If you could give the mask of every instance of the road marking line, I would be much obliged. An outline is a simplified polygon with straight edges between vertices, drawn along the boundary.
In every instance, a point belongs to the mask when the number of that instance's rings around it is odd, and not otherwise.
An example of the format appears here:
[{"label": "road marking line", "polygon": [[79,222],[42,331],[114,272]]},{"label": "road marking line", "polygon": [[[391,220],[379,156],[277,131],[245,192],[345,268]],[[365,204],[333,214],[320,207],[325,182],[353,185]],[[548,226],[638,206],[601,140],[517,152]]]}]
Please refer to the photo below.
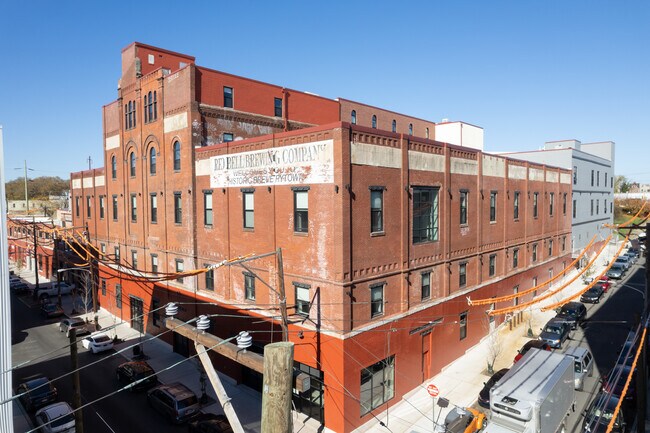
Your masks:
[{"label": "road marking line", "polygon": [[111,432],[116,433],[110,426],[106,421],[99,413],[100,412],[95,412],[97,415],[104,423]]}]

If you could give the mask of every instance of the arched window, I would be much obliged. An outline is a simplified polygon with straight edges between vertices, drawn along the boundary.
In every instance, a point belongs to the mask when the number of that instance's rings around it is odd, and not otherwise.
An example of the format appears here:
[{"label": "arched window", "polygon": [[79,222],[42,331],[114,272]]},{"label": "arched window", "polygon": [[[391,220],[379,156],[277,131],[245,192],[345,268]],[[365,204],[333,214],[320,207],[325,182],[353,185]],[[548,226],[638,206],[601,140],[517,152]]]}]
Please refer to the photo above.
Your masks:
[{"label": "arched window", "polygon": [[395,134],[396,130],[396,120],[393,120],[392,123],[392,132],[394,132]]},{"label": "arched window", "polygon": [[113,155],[111,158],[111,173],[112,179],[116,179],[117,175],[116,161],[116,157]]},{"label": "arched window", "polygon": [[147,109],[148,113],[148,121],[152,121],[154,117],[153,108],[152,97],[152,93],[150,90],[148,93],[148,105]]},{"label": "arched window", "polygon": [[427,127],[425,131],[426,137],[427,139],[431,138],[429,136],[429,128]]},{"label": "arched window", "polygon": [[409,135],[413,135],[413,124],[411,124],[413,123],[409,124]]},{"label": "arched window", "polygon": [[133,152],[131,152],[129,157],[130,165],[130,175],[131,177],[135,177],[136,173],[136,160],[135,153]]},{"label": "arched window", "polygon": [[149,153],[149,160],[150,174],[152,175],[156,174],[156,149],[152,146]]},{"label": "arched window", "polygon": [[356,110],[352,110],[351,115],[351,122],[352,124],[356,124],[357,123]]},{"label": "arched window", "polygon": [[372,117],[372,128],[377,128],[377,117],[378,116],[374,115]]},{"label": "arched window", "polygon": [[180,143],[179,141],[175,141],[173,145],[173,169],[177,171],[181,169],[181,160],[180,147]]}]

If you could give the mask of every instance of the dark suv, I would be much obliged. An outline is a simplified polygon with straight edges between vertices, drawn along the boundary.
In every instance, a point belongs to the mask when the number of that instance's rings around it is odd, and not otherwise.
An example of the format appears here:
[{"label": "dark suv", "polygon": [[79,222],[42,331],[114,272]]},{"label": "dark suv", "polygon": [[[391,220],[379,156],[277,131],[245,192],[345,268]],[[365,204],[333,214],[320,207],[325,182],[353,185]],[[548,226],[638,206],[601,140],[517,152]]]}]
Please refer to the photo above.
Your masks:
[{"label": "dark suv", "polygon": [[46,376],[40,375],[35,375],[23,379],[23,381],[16,389],[16,395],[24,394],[18,397],[27,411],[34,411],[42,407],[55,402],[58,396],[57,390]]},{"label": "dark suv", "polygon": [[586,315],[586,309],[585,305],[580,302],[570,302],[562,306],[556,317],[558,319],[570,324],[572,329],[576,330],[578,326],[582,324]]},{"label": "dark suv", "polygon": [[169,419],[172,423],[178,424],[186,422],[198,415],[200,407],[197,396],[188,388],[179,382],[157,386],[148,392],[148,402],[153,408],[161,413]]},{"label": "dark suv", "polygon": [[128,389],[132,391],[147,389],[158,384],[158,381],[155,372],[149,364],[143,361],[132,361],[121,364],[117,367],[116,374],[117,379],[120,383],[131,384],[135,382],[139,382]]}]

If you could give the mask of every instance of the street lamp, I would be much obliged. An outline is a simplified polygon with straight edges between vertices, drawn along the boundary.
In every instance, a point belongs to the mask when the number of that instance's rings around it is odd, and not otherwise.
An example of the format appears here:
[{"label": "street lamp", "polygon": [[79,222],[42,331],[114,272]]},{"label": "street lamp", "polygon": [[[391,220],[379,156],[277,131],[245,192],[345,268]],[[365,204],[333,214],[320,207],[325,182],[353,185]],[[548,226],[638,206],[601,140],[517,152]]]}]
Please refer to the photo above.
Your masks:
[{"label": "street lamp", "polygon": [[[88,293],[89,283],[90,281],[91,298],[92,296],[94,318],[93,322],[96,331],[98,328],[97,303],[97,294],[95,289],[95,285],[92,281],[92,272],[90,268],[84,267],[72,267],[70,268],[63,268],[57,270],[58,303],[61,305],[61,291],[59,283],[59,276],[62,272],[67,271],[81,271],[86,272],[85,285],[85,293]],[[86,311],[87,313],[87,297],[84,301]]]}]

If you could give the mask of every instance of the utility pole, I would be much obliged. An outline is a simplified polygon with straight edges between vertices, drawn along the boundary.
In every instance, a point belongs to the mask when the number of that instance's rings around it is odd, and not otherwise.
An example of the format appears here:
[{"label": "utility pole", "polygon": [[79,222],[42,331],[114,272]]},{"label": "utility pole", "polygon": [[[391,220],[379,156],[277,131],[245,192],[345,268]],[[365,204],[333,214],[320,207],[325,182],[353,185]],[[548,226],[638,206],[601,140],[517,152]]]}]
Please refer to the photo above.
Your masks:
[{"label": "utility pole", "polygon": [[[647,407],[648,390],[646,381],[648,365],[647,350],[648,343],[647,339],[642,342],[642,346],[637,371],[637,391],[639,395],[637,397],[637,433],[645,433],[647,415],[646,411]],[[650,223],[646,223],[645,234],[646,232],[645,249],[645,283],[644,308],[642,318],[642,326],[647,327],[650,311],[650,257],[648,254],[648,248],[650,245],[650,240],[646,237],[650,231]],[[641,252],[640,244],[639,246],[639,252]]]},{"label": "utility pole", "polygon": [[283,341],[285,342],[289,341],[288,334],[288,321],[287,306],[284,279],[283,265],[282,252],[281,248],[277,248],[276,253],[278,265],[277,264],[278,280],[278,286],[281,317],[282,322],[281,322]]},{"label": "utility pole", "polygon": [[87,158],[88,164],[88,169],[91,170],[91,168],[92,160],[90,156]]},{"label": "utility pole", "polygon": [[83,417],[82,410],[77,410],[82,406],[81,401],[80,380],[78,368],[78,357],[76,335],[76,329],[72,327],[69,331],[70,350],[71,358],[71,367],[73,383],[73,404],[72,406],[75,411],[75,431],[78,433],[83,433]]},{"label": "utility pole", "polygon": [[33,216],[33,235],[34,253],[34,257],[35,279],[35,286],[34,293],[37,293],[39,286],[38,262],[38,247],[37,240],[36,227],[35,216]]},{"label": "utility pole", "polygon": [[27,164],[25,159],[24,162],[24,191],[25,193],[26,211],[27,216],[29,213],[29,207],[28,190],[27,169]]}]

